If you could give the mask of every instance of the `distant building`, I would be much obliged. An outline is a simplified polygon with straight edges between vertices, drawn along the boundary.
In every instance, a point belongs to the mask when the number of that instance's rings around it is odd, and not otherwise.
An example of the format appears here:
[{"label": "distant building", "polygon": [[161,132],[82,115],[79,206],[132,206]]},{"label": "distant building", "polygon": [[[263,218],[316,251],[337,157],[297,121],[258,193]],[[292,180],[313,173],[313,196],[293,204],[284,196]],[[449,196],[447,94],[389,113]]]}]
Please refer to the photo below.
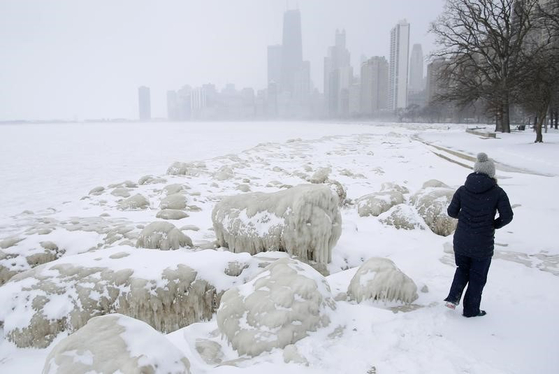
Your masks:
[{"label": "distant building", "polygon": [[282,53],[281,54],[282,58],[281,71],[281,80],[280,84],[282,91],[286,91],[293,94],[295,87],[295,80],[297,73],[302,67],[303,62],[302,53],[301,17],[299,9],[288,10],[284,13],[283,26]]},{"label": "distant building", "polygon": [[328,48],[327,55],[324,60],[324,94],[327,111],[330,116],[334,116],[343,115],[344,111],[343,108],[349,106],[345,101],[350,99],[348,93],[342,95],[342,89],[348,90],[350,85],[353,80],[353,76],[347,75],[354,72],[350,69],[350,54],[346,46],[346,35],[345,30],[336,30],[335,39],[335,45]]},{"label": "distant building", "polygon": [[151,109],[150,88],[148,87],[142,86],[138,88],[139,115],[139,119],[145,121],[151,119]]},{"label": "distant building", "polygon": [[391,30],[390,47],[390,68],[389,91],[389,109],[394,110],[407,107],[408,81],[409,50],[410,30],[410,25],[406,20],[402,20]]},{"label": "distant building", "polygon": [[409,79],[409,85],[408,89],[409,93],[417,93],[425,89],[424,68],[424,60],[422,48],[421,44],[413,44],[410,60]]},{"label": "distant building", "polygon": [[361,66],[361,114],[369,116],[375,114],[381,110],[384,110],[388,108],[388,93],[389,71],[389,64],[385,57],[375,56],[364,62]]},{"label": "distant building", "polygon": [[168,91],[167,92],[167,116],[168,120],[172,121],[176,121],[180,119],[179,116],[179,109],[178,96],[176,91],[170,90]]},{"label": "distant building", "polygon": [[281,81],[282,77],[282,45],[274,45],[268,46],[267,57],[267,83],[273,82],[279,85]]}]

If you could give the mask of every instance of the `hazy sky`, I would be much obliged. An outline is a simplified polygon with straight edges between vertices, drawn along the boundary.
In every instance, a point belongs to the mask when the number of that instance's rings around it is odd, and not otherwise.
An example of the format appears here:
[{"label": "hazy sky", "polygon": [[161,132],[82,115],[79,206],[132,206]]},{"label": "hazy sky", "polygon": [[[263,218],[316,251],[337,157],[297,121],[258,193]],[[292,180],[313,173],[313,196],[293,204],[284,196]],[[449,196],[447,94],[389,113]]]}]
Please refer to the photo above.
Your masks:
[{"label": "hazy sky", "polygon": [[227,83],[234,83],[238,89],[245,87],[265,88],[267,72],[267,45],[281,44],[283,13],[287,8],[299,8],[301,12],[303,39],[303,58],[311,62],[311,73],[314,84],[322,91],[323,59],[329,46],[333,44],[335,29],[345,29],[353,67],[358,67],[362,55],[370,56],[377,55],[388,57],[390,29],[401,19],[407,19],[411,26],[411,43],[422,43],[425,55],[433,48],[433,37],[427,34],[428,26],[442,11],[444,0],[165,0],[159,1],[135,0],[0,0],[0,120],[35,119],[137,118],[137,87],[143,85],[151,87],[153,117],[166,117],[166,91],[188,84],[195,86],[212,82],[220,89]]}]

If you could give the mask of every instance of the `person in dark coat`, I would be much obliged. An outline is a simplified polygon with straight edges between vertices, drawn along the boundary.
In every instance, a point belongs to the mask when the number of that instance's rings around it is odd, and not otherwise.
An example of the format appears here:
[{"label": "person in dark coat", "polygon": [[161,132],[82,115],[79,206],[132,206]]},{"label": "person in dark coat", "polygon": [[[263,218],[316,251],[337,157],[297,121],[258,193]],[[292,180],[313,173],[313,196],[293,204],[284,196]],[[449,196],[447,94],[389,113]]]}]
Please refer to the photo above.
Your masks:
[{"label": "person in dark coat", "polygon": [[[507,194],[497,183],[495,176],[495,166],[485,153],[479,153],[474,168],[474,173],[469,174],[464,185],[456,191],[447,210],[448,216],[459,219],[453,240],[455,256],[455,262],[457,267],[448,296],[445,300],[447,307],[454,309],[460,302],[463,291],[467,287],[463,302],[463,316],[468,317],[484,316],[486,312],[480,309],[481,298],[494,251],[494,239],[495,229],[499,229],[511,222],[513,218],[513,212]],[[498,218],[494,217],[498,211]]]}]

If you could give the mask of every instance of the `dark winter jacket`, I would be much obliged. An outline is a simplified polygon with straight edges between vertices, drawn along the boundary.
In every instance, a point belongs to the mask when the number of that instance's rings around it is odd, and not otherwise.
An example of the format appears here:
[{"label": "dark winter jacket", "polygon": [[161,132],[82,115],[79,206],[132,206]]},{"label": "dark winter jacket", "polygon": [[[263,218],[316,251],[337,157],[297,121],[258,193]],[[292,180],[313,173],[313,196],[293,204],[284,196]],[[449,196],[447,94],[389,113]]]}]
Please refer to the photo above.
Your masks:
[{"label": "dark winter jacket", "polygon": [[[456,253],[479,259],[490,257],[494,254],[494,235],[495,231],[511,222],[513,218],[513,212],[507,195],[494,179],[485,174],[479,173],[472,173],[467,178],[466,183],[456,191],[447,210],[449,217],[458,218],[458,223],[453,242]],[[498,211],[499,217],[494,219]]]}]

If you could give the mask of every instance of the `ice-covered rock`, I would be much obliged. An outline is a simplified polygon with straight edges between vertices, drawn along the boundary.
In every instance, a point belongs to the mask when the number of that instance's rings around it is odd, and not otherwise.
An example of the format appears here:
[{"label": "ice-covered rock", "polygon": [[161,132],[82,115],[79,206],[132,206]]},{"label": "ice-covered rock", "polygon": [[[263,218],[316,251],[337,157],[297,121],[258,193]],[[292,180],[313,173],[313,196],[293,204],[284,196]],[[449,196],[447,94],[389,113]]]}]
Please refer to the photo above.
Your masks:
[{"label": "ice-covered rock", "polygon": [[[211,319],[223,292],[236,285],[242,284],[252,277],[258,268],[248,254],[237,254],[210,250],[197,252],[169,251],[163,252],[127,247],[115,247],[107,249],[68,256],[16,275],[0,288],[0,323],[3,327],[4,336],[19,347],[46,348],[61,331],[73,332],[84,326],[92,317],[113,313],[120,313],[144,321],[159,331],[168,333],[196,322]],[[239,268],[241,272],[225,274],[231,266]]]},{"label": "ice-covered rock", "polygon": [[410,200],[428,226],[436,235],[447,236],[453,233],[456,228],[457,221],[448,216],[446,211],[455,191],[439,181],[431,180],[424,184],[424,188],[412,196]]},{"label": "ice-covered rock", "polygon": [[130,193],[128,188],[115,188],[112,192],[111,190],[111,195],[118,197],[121,197],[126,198],[130,197]]},{"label": "ice-covered rock", "polygon": [[194,162],[190,163],[178,162],[173,163],[167,170],[167,174],[172,175],[177,175],[198,176],[204,172],[207,172],[206,163],[201,161],[199,162]]},{"label": "ice-covered rock", "polygon": [[157,184],[165,183],[167,182],[166,179],[158,177],[154,177],[150,175],[149,175],[141,177],[138,181],[139,186],[140,185]]},{"label": "ice-covered rock", "polygon": [[316,184],[320,184],[326,182],[332,170],[330,167],[323,167],[325,168],[320,168],[311,176],[309,181],[312,183]]},{"label": "ice-covered rock", "polygon": [[414,207],[409,206],[405,204],[400,204],[393,207],[388,211],[378,216],[380,222],[389,226],[393,226],[397,229],[410,230],[420,229],[423,230],[426,228],[423,220]]},{"label": "ice-covered rock", "polygon": [[325,278],[308,265],[288,258],[275,261],[248,283],[228,290],[223,294],[217,314],[217,322],[220,331],[239,354],[255,356],[275,348],[283,348],[304,338],[310,332],[329,325],[330,321],[329,314],[336,309],[336,304],[332,297],[330,288]]},{"label": "ice-covered rock", "polygon": [[387,211],[392,207],[396,205],[404,202],[404,197],[402,193],[395,189],[393,190],[386,190],[366,195],[358,198],[356,202],[359,216],[363,217],[372,216],[378,216]]},{"label": "ice-covered rock", "polygon": [[97,186],[99,187],[96,187],[91,190],[90,189],[89,195],[95,195],[93,196],[101,195],[105,190],[105,188],[101,186]]},{"label": "ice-covered rock", "polygon": [[43,374],[55,373],[60,374],[113,373],[151,373],[184,374],[190,373],[190,363],[183,353],[163,335],[144,322],[119,314],[113,314],[93,318],[83,327],[76,332],[57,343],[47,357],[43,370]]},{"label": "ice-covered rock", "polygon": [[140,194],[136,194],[136,195],[130,197],[118,203],[118,208],[122,210],[138,210],[145,209],[149,207],[149,202],[144,196]]},{"label": "ice-covered rock", "polygon": [[180,184],[176,183],[178,184],[172,184],[165,186],[163,190],[165,191],[166,195],[171,195],[179,193],[191,188],[188,185],[184,184]]},{"label": "ice-covered rock", "polygon": [[214,206],[212,220],[218,244],[234,252],[248,252],[252,254],[267,251],[284,251],[303,260],[315,261],[324,264],[331,261],[331,253],[341,234],[341,217],[338,207],[338,199],[326,185],[301,185],[274,193],[251,193],[224,198]]},{"label": "ice-covered rock", "polygon": [[177,248],[188,246],[192,248],[193,244],[191,239],[172,224],[168,222],[160,221],[156,222],[152,222],[143,229],[138,237],[136,246],[142,248],[167,250],[172,249],[176,250]]},{"label": "ice-covered rock", "polygon": [[417,287],[411,278],[406,275],[389,259],[375,257],[368,260],[360,267],[352,279],[348,289],[348,294],[350,298],[358,302],[365,300],[398,301],[405,303],[410,303],[414,301],[418,298],[417,291]]},{"label": "ice-covered rock", "polygon": [[164,219],[169,220],[179,220],[185,218],[189,216],[187,213],[182,210],[170,209],[164,209],[157,213],[156,218]]},{"label": "ice-covered rock", "polygon": [[160,208],[163,209],[170,209],[181,210],[186,208],[187,203],[187,199],[185,195],[178,193],[169,195],[160,201]]}]

